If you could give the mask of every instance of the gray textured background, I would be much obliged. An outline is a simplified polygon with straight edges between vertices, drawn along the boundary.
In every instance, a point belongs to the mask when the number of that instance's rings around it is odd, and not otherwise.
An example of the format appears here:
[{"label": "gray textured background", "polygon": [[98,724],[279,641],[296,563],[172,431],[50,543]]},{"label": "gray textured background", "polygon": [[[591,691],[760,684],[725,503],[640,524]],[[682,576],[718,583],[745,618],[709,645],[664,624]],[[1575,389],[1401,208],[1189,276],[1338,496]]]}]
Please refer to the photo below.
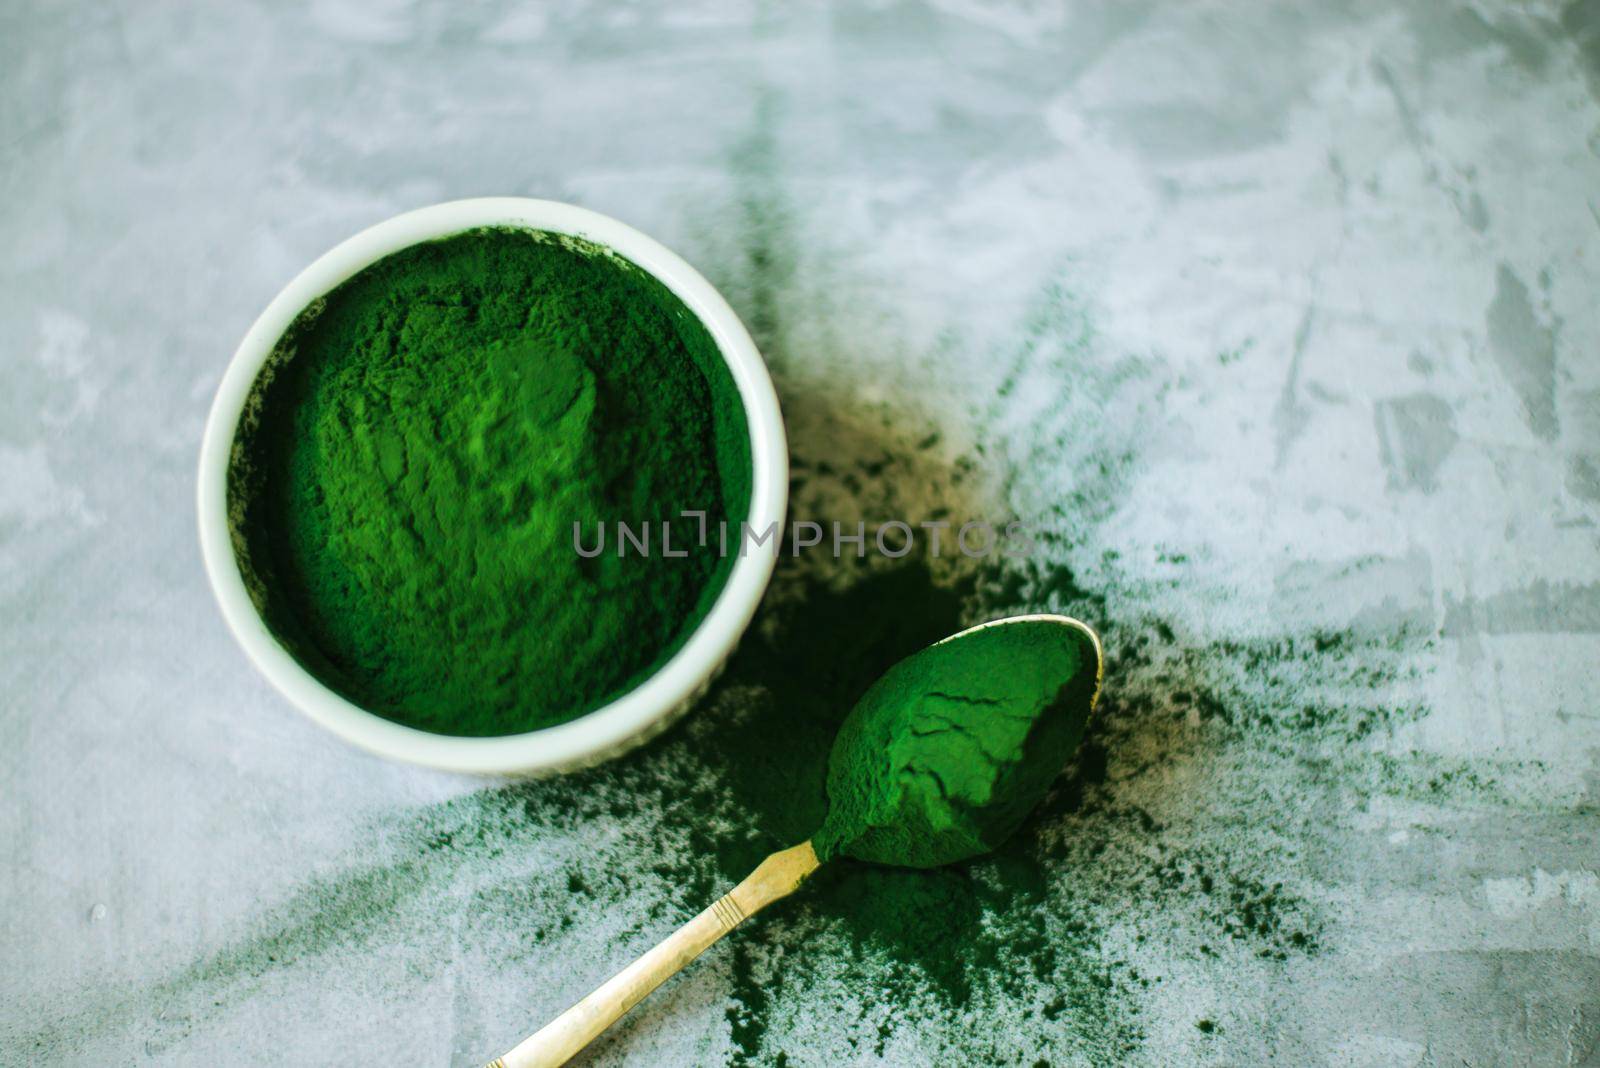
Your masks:
[{"label": "gray textured background", "polygon": [[[320,908],[304,895],[381,848],[390,815],[473,795],[473,783],[389,765],[351,751],[303,721],[250,672],[210,604],[193,535],[192,474],[207,403],[237,337],[287,278],[336,241],[399,210],[467,194],[527,194],[570,200],[622,217],[679,250],[724,288],[772,358],[801,447],[837,412],[883,413],[942,432],[946,454],[1013,471],[991,491],[1013,513],[1085,515],[1066,561],[1103,584],[1109,612],[1157,614],[1183,640],[1358,626],[1415,640],[1380,698],[1424,709],[1368,735],[1215,751],[1164,740],[1164,790],[1114,748],[1111,778],[1166,824],[1256,857],[1322,916],[1316,955],[1214,962],[1184,949],[1185,918],[1103,900],[1105,952],[1160,976],[1136,1004],[1139,1063],[1600,1064],[1600,675],[1600,4],[1579,2],[1237,5],[1176,3],[484,4],[321,1],[308,4],[7,3],[0,17],[0,773],[0,1058],[9,1063],[344,1063],[367,1051],[400,1064],[480,1061],[657,934],[582,915],[566,941],[499,968],[515,924],[469,917],[452,872],[431,875],[410,922],[379,938],[228,972],[229,946],[283,908]],[[710,962],[598,1058],[716,1063],[729,1052],[721,965]],[[888,1048],[850,1039],[870,1024],[821,999],[796,1005],[767,1041],[796,1064],[961,1059],[936,1026],[903,1028]],[[1106,1052],[1066,1014],[1054,1039],[1001,1010],[943,1025],[1011,1035],[1015,1061],[1094,1062]],[[528,835],[528,872],[628,827]],[[1122,477],[1101,496],[1080,493],[1079,469],[1119,456]]]}]

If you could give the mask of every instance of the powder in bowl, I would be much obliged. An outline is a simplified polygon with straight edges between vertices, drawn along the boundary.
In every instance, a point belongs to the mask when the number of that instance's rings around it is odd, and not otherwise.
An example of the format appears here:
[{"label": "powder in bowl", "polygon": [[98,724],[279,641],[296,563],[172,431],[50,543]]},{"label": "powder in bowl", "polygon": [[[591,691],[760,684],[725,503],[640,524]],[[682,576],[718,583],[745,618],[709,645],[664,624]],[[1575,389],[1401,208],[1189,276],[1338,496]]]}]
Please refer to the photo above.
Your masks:
[{"label": "powder in bowl", "polygon": [[[277,639],[318,679],[367,710],[413,727],[448,735],[497,737],[568,721],[627,692],[667,661],[711,608],[734,562],[715,551],[718,524],[746,519],[752,483],[749,431],[736,387],[715,343],[698,318],[660,282],[614,253],[566,236],[493,227],[416,245],[373,263],[305,310],[285,334],[254,387],[230,457],[228,507],[235,552],[255,604]],[[650,529],[650,552],[621,555],[615,537],[592,559],[575,551],[574,524],[581,524],[586,550],[619,522]],[[662,552],[663,522],[676,554]]]}]

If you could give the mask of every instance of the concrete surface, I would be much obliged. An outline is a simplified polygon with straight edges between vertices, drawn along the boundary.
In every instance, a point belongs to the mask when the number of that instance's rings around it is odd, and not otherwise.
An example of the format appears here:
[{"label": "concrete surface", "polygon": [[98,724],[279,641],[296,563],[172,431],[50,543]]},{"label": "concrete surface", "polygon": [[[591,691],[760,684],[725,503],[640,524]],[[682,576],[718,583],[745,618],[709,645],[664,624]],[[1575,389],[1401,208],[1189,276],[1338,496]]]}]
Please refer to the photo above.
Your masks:
[{"label": "concrete surface", "polygon": [[[198,433],[226,358],[257,310],[307,261],[358,228],[406,208],[467,194],[530,194],[574,201],[622,217],[676,248],[722,286],[774,363],[801,462],[867,455],[880,435],[940,436],[888,479],[847,480],[796,501],[872,518],[963,501],[1059,530],[1047,551],[1074,579],[1020,598],[1093,617],[1117,654],[1098,801],[1047,833],[1112,842],[1103,869],[1049,867],[1044,917],[1070,900],[1096,934],[1083,951],[1115,995],[1090,1012],[1049,976],[957,1006],[886,994],[825,968],[773,994],[757,1038],[737,1031],[728,958],[707,959],[595,1053],[590,1063],[1011,1063],[1600,1065],[1600,4],[1322,3],[535,4],[319,3],[10,3],[0,15],[0,650],[0,1061],[17,1064],[480,1063],[640,949],[682,915],[647,876],[541,935],[573,874],[683,849],[681,814],[648,799],[531,825],[476,852],[420,849],[417,827],[483,825],[494,789],[367,759],[305,722],[253,674],[223,629],[200,572],[191,503]],[[1245,894],[1146,890],[1162,858],[1199,852]],[[693,729],[667,738],[627,776],[701,783]],[[785,959],[845,960],[824,929]],[[1120,831],[1096,813],[1145,813],[1148,825]],[[484,904],[506,886],[526,887],[516,909]]]}]

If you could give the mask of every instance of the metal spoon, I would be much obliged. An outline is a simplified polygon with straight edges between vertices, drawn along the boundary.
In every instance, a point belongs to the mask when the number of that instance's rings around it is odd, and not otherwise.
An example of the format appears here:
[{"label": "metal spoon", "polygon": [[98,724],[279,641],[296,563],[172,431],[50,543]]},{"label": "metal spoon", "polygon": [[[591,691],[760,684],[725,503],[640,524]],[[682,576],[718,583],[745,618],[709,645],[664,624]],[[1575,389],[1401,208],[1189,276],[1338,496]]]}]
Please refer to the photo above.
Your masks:
[{"label": "metal spoon", "polygon": [[[810,840],[768,856],[750,875],[714,903],[560,1015],[499,1058],[490,1062],[485,1068],[556,1068],[569,1060],[641,1000],[750,916],[795,891],[821,864]],[[1096,663],[1096,696],[1104,658],[1099,637],[1087,624],[1063,615],[1033,614],[1003,618],[976,625],[935,643],[940,646],[988,628],[1023,622],[1054,622],[1081,630],[1093,643]]]}]

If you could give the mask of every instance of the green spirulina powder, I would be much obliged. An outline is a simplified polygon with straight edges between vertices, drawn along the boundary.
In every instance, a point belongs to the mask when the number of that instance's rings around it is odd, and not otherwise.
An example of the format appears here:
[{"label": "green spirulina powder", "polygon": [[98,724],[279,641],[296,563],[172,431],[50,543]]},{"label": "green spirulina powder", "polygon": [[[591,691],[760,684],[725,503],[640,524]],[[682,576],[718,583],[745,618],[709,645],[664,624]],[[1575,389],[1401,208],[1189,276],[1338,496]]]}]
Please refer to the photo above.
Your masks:
[{"label": "green spirulina powder", "polygon": [[[690,310],[658,281],[615,255],[573,239],[525,230],[485,229],[413,246],[365,268],[305,311],[283,337],[246,410],[230,468],[230,510],[235,542],[252,594],[274,634],[312,672],[359,705],[401,723],[443,734],[487,736],[521,732],[569,720],[629,690],[671,656],[710,608],[733,563],[715,551],[717,524],[746,518],[752,477],[748,430],[735,385],[711,337]],[[617,522],[648,529],[648,552],[617,538]]]},{"label": "green spirulina powder", "polygon": [[872,862],[918,868],[947,865],[992,851],[1013,833],[1044,796],[1080,742],[1099,687],[1101,664],[1097,642],[1086,628],[1040,618],[983,627],[923,650],[896,664],[863,695],[842,724],[830,754],[827,779],[828,812],[812,842],[820,860],[843,854]]}]

